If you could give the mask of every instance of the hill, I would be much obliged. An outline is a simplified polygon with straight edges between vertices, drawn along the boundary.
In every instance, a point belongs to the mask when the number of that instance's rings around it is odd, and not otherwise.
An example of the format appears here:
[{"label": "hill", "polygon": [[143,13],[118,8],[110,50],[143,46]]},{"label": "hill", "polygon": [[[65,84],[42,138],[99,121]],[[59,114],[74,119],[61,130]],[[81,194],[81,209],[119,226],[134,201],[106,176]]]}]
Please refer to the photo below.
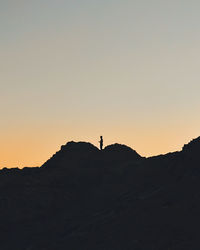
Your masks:
[{"label": "hill", "polygon": [[92,144],[83,142],[69,142],[39,168],[9,169],[0,170],[0,249],[4,250],[62,250],[66,249],[75,250],[134,250],[169,250],[200,249],[199,233],[200,189],[200,137],[183,146],[181,151],[149,158],[142,157],[134,150],[124,145],[116,144],[110,145],[101,151]]}]

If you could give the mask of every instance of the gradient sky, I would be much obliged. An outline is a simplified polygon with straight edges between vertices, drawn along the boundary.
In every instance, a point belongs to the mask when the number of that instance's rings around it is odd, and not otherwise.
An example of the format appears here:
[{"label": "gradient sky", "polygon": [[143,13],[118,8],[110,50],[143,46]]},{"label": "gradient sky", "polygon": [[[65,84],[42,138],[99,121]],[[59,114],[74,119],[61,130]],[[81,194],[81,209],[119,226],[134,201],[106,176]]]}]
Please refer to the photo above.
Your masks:
[{"label": "gradient sky", "polygon": [[61,0],[0,0],[0,113],[1,117],[0,128],[0,167],[8,167],[39,166],[68,141],[73,140],[78,141],[83,140],[98,145],[99,136],[103,134],[105,145],[117,142],[130,146],[143,156],[149,156],[178,150],[191,139],[200,135],[200,0]]}]

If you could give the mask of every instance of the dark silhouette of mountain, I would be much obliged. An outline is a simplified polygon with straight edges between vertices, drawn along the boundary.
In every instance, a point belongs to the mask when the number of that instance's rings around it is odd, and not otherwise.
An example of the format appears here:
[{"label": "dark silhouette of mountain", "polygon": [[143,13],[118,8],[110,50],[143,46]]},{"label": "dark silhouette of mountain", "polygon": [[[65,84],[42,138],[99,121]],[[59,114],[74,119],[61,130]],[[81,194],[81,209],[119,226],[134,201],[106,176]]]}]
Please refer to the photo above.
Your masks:
[{"label": "dark silhouette of mountain", "polygon": [[79,167],[83,166],[88,167],[94,167],[101,166],[103,167],[109,164],[114,166],[119,163],[123,165],[129,162],[134,162],[142,158],[138,153],[129,147],[117,143],[112,145],[107,146],[103,151],[99,149],[93,145],[89,143],[83,142],[72,142],[74,141],[66,143],[68,144],[61,146],[61,150],[54,155],[45,163],[44,163],[42,167],[53,167],[60,168],[60,167],[64,168],[73,166],[78,165]]},{"label": "dark silhouette of mountain", "polygon": [[134,150],[124,145],[114,144],[100,150],[90,143],[80,142],[69,142],[39,168],[10,169],[3,168],[0,172],[0,250],[63,250],[67,249],[74,250],[154,250],[196,250],[200,249],[199,231],[200,219],[199,215],[200,207],[200,137],[183,146],[182,151],[148,158],[142,157]]}]

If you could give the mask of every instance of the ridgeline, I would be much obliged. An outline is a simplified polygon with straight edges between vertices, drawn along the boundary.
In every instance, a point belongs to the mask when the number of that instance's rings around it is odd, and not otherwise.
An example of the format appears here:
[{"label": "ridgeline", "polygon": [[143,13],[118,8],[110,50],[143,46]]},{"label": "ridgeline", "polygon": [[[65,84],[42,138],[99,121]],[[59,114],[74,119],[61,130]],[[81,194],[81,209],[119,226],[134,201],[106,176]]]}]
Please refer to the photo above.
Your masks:
[{"label": "ridgeline", "polygon": [[200,250],[199,230],[200,220],[200,137],[183,146],[181,151],[148,158],[142,157],[135,151],[129,147],[119,144],[110,145],[101,150],[89,143],[83,142],[69,142],[41,166],[37,168],[11,169],[4,168],[0,172],[0,250],[7,250],[130,250]]}]

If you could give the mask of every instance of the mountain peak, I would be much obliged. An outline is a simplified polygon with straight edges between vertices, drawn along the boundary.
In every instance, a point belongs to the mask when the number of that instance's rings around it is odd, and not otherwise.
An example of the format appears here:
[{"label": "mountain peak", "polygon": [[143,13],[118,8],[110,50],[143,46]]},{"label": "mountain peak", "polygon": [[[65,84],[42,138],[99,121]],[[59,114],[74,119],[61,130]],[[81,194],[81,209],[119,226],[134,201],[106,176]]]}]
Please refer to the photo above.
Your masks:
[{"label": "mountain peak", "polygon": [[65,145],[61,146],[61,151],[65,150],[68,151],[85,151],[83,152],[88,151],[96,151],[99,149],[92,144],[88,142],[84,142],[82,141],[78,142],[70,141],[71,142],[67,142]]},{"label": "mountain peak", "polygon": [[76,165],[76,164],[81,162],[83,159],[88,158],[91,154],[99,151],[99,149],[92,144],[88,142],[77,142],[71,141],[69,142],[68,142],[64,145],[62,145],[60,150],[57,152],[48,160],[41,166],[44,167],[55,167],[53,166],[59,167],[63,167],[67,165],[72,165],[70,164]]},{"label": "mountain peak", "polygon": [[136,151],[129,147],[123,144],[120,144],[116,143],[114,144],[113,144],[106,146],[103,152],[106,157],[111,160],[115,159],[115,161],[124,161],[122,162],[129,161],[134,161],[142,158]]}]

